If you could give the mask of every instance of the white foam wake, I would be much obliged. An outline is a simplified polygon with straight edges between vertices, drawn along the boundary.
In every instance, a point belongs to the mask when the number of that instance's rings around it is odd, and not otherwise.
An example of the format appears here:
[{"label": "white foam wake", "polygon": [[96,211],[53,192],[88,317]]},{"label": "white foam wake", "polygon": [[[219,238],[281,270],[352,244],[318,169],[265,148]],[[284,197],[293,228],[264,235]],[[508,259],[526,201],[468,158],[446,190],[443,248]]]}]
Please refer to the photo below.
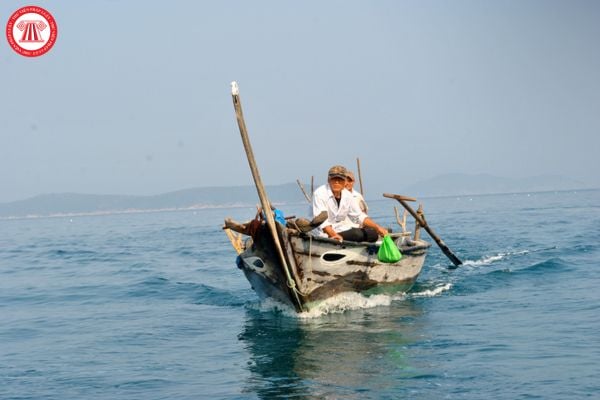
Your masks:
[{"label": "white foam wake", "polygon": [[488,265],[494,262],[499,261],[506,257],[509,253],[498,253],[500,254],[489,256],[485,256],[482,258],[478,260],[467,260],[462,264],[465,266],[481,266]]},{"label": "white foam wake", "polygon": [[493,263],[507,258],[512,256],[525,255],[533,251],[527,250],[519,250],[517,251],[501,252],[497,254],[488,256],[484,256],[478,260],[467,260],[462,264],[465,266],[474,266],[476,267],[489,265]]},{"label": "white foam wake", "polygon": [[338,313],[342,313],[349,310],[364,309],[372,308],[380,306],[389,306],[393,300],[401,297],[382,294],[378,295],[365,296],[358,293],[350,292],[342,293],[323,301],[309,311],[298,314],[299,318],[306,319],[316,318],[326,314]]},{"label": "white foam wake", "polygon": [[271,298],[269,298],[253,303],[248,304],[248,308],[254,309],[258,311],[267,313],[270,312],[280,312],[285,315],[290,316],[295,316],[296,312],[292,307],[288,305]]},{"label": "white foam wake", "polygon": [[406,297],[400,293],[392,296],[385,294],[366,296],[352,292],[345,292],[337,295],[323,301],[314,306],[309,312],[298,313],[290,306],[269,298],[249,306],[262,312],[280,312],[285,315],[291,317],[296,317],[302,319],[308,319],[317,318],[326,314],[341,313],[350,310],[374,308],[380,306],[389,306],[393,300],[400,300]]},{"label": "white foam wake", "polygon": [[439,295],[444,292],[449,290],[453,287],[451,283],[447,283],[442,285],[441,285],[432,289],[422,290],[424,291],[419,292],[409,293],[409,297],[413,298],[420,297],[434,297]]},{"label": "white foam wake", "polygon": [[452,283],[444,283],[434,288],[408,294],[400,293],[391,295],[387,294],[382,294],[366,296],[359,293],[351,292],[342,293],[322,301],[316,305],[309,311],[298,313],[290,306],[279,302],[273,299],[266,299],[252,306],[262,312],[280,312],[286,316],[303,319],[313,319],[329,314],[342,313],[346,311],[362,309],[367,309],[382,306],[390,306],[393,301],[403,300],[407,298],[428,297],[435,297],[446,291],[451,290]]}]

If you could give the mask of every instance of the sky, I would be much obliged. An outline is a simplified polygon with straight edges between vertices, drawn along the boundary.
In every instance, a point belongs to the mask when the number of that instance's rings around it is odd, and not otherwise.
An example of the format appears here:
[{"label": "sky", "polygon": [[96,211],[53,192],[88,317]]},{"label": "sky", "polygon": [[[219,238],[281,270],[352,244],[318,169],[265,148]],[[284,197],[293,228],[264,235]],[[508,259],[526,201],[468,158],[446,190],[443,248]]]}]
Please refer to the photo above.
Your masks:
[{"label": "sky", "polygon": [[563,175],[600,188],[600,1],[509,0],[505,1],[229,1],[17,1],[0,1],[0,20],[4,28],[11,14],[24,5],[38,5],[52,13],[58,25],[58,39],[51,51],[37,58],[22,57],[11,49],[3,33],[0,44],[0,202],[15,201],[46,193],[66,193],[150,195],[194,187],[249,185],[253,183],[232,106],[230,81],[238,81],[245,118],[262,180],[268,185],[314,180],[323,184],[330,166],[341,163],[354,170],[359,156],[366,195],[398,191],[404,186],[445,173],[487,174],[517,178],[548,174]]}]

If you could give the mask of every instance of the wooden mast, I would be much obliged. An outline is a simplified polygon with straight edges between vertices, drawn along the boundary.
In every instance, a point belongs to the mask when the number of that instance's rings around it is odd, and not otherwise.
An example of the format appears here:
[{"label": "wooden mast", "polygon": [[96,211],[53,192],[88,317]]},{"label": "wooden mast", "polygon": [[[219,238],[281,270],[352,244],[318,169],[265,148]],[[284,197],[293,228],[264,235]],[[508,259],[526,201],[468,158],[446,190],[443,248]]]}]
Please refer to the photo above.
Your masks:
[{"label": "wooden mast", "polygon": [[254,156],[243,115],[239,93],[239,88],[235,81],[231,83],[232,97],[238,125],[249,164],[265,218],[275,246],[279,260],[282,266],[286,276],[290,290],[293,294],[293,298],[296,307],[299,311],[303,311],[302,303],[300,300],[296,287],[297,284],[292,277],[282,248],[271,208],[271,204],[268,199]]}]

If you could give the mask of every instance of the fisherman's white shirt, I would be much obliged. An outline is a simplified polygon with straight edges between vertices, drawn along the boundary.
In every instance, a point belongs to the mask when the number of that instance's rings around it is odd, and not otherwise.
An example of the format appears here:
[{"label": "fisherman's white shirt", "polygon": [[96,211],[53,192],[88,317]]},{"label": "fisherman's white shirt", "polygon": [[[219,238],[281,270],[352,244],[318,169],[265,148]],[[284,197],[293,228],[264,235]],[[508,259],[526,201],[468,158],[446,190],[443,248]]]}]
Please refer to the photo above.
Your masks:
[{"label": "fisherman's white shirt", "polygon": [[[350,192],[354,200],[357,204],[357,206],[363,213],[367,213],[368,209],[365,201],[361,193],[355,190],[353,190]],[[358,218],[354,218],[349,216],[350,221],[352,222],[354,227],[360,227],[361,223]]]},{"label": "fisherman's white shirt", "polygon": [[327,211],[328,219],[317,228],[312,231],[316,235],[324,237],[329,237],[322,229],[330,225],[337,232],[342,232],[357,226],[352,221],[354,218],[360,226],[368,215],[360,210],[359,204],[347,189],[342,190],[339,206],[330,187],[327,183],[317,188],[313,194],[312,203],[312,217],[319,215],[323,211]]}]

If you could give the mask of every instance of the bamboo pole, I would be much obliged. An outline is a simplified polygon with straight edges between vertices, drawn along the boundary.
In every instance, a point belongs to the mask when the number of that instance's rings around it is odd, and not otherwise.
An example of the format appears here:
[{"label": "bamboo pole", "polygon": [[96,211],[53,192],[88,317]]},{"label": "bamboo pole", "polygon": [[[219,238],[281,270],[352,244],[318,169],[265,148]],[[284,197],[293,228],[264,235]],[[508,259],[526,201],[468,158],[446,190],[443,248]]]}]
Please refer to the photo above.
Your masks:
[{"label": "bamboo pole", "polygon": [[[413,239],[416,240],[420,240],[420,231],[421,225],[417,219],[415,219],[415,224],[414,235]],[[419,217],[423,218],[423,209],[422,204],[419,204],[419,206],[416,212]]]},{"label": "bamboo pole", "polygon": [[365,196],[362,177],[360,165],[360,160],[357,156],[357,171],[359,180],[360,192],[364,199]]},{"label": "bamboo pole", "polygon": [[303,312],[302,302],[300,301],[296,287],[297,284],[290,274],[290,270],[281,246],[270,203],[267,196],[254,156],[243,115],[239,93],[239,88],[235,81],[231,83],[232,97],[238,125],[245,150],[257,191],[269,230],[272,236],[279,260],[285,273],[287,280],[298,310]]},{"label": "bamboo pole", "polygon": [[462,264],[462,262],[448,247],[439,236],[437,236],[433,230],[428,225],[425,219],[423,218],[408,205],[405,201],[416,201],[416,199],[404,196],[384,193],[382,196],[395,199],[400,202],[405,209],[410,213],[420,226],[424,228],[432,238],[438,245],[444,254],[451,260],[455,267],[455,268]]},{"label": "bamboo pole", "polygon": [[298,178],[296,181],[302,192],[304,196],[307,201],[307,202],[311,203],[312,201],[311,199],[306,192],[304,188],[304,186],[300,181]]}]

